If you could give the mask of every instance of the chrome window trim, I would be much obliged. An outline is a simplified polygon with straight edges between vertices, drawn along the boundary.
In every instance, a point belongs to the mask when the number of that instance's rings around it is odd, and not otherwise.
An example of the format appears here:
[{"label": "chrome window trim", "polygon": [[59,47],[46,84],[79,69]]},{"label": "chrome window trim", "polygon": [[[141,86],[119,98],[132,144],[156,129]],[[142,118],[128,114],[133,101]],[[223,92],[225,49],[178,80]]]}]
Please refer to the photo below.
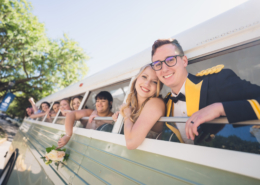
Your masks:
[{"label": "chrome window trim", "polygon": [[[60,114],[60,110],[59,110],[54,119],[52,123],[53,124],[55,124],[56,121],[59,116],[58,115]],[[45,123],[46,123],[46,122],[45,121]]]},{"label": "chrome window trim", "polygon": [[90,91],[87,91],[84,95],[83,99],[82,100],[78,110],[81,110],[84,104],[85,104],[89,94],[90,94]]},{"label": "chrome window trim", "polygon": [[[116,121],[112,130],[112,133],[120,133],[123,126],[123,117],[120,113],[117,120],[118,121]],[[131,86],[133,82],[133,81],[135,78],[135,76],[133,76],[130,80],[129,87],[128,85],[128,90],[124,98],[123,103],[127,103],[126,102],[127,97],[130,92]]]},{"label": "chrome window trim", "polygon": [[[225,124],[242,125],[260,125],[260,120],[251,120],[239,122],[233,123],[229,123],[226,117],[220,117],[208,122],[202,123],[205,124]],[[162,117],[157,121],[162,122],[171,122],[186,123],[190,117]],[[113,121],[112,117],[97,117],[93,119],[95,120],[106,121]],[[90,118],[88,117],[84,117],[79,120],[87,120]],[[65,119],[65,117],[63,116],[58,116],[59,119]],[[115,133],[119,133],[117,132],[112,132]]]}]

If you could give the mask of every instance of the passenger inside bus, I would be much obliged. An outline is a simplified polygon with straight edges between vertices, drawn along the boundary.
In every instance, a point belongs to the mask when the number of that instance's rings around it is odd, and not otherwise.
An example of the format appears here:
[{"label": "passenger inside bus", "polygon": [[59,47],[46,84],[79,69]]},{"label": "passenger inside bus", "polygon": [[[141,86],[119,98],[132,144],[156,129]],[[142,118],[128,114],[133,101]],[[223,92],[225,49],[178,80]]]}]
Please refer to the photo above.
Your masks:
[{"label": "passenger inside bus", "polygon": [[26,107],[26,117],[28,117],[34,113],[33,108],[32,107],[28,107],[27,109]]},{"label": "passenger inside bus", "polygon": [[72,108],[71,110],[70,103],[70,99],[69,98],[65,98],[61,100],[60,103],[59,109],[60,109],[62,116],[66,116],[67,114],[67,113],[71,112]]},{"label": "passenger inside bus", "polygon": [[[145,65],[136,76],[131,86],[130,92],[126,100],[126,104],[121,107],[120,112],[124,118],[124,133],[126,141],[126,145],[128,149],[135,149],[143,142],[145,138],[156,138],[158,134],[162,132],[163,128],[163,122],[157,122],[160,118],[165,115],[165,105],[162,98],[159,97],[159,94],[162,87],[162,83],[158,79],[155,73],[150,65]],[[117,118],[118,114],[117,113],[112,116]]]},{"label": "passenger inside bus", "polygon": [[83,98],[82,96],[74,96],[71,100],[70,102],[70,106],[72,110],[78,110],[80,105]]},{"label": "passenger inside bus", "polygon": [[54,102],[53,107],[52,105],[51,118],[52,118],[56,116],[59,111],[60,103],[58,102]]},{"label": "passenger inside bus", "polygon": [[41,112],[36,105],[32,96],[31,98],[30,96],[29,101],[31,103],[33,111],[33,114],[36,114]]},{"label": "passenger inside bus", "polygon": [[[175,123],[174,125],[166,124],[176,135],[181,135],[178,138],[180,142],[195,144],[199,137],[210,139],[205,136],[210,136],[214,137],[217,133],[223,129],[223,125],[215,126],[217,125],[202,124],[222,116],[226,116],[229,123],[232,123],[249,120],[260,119],[260,111],[259,107],[260,97],[260,87],[249,82],[241,79],[230,69],[223,69],[225,65],[219,65],[202,71],[195,76],[187,72],[188,59],[184,54],[182,48],[176,39],[168,39],[160,39],[155,41],[152,47],[152,61],[151,65],[159,79],[167,86],[172,89],[171,90],[166,99],[167,105],[167,116],[186,117],[190,117],[186,123]],[[177,125],[178,131],[173,127]]]},{"label": "passenger inside bus", "polygon": [[40,106],[40,110],[36,111],[39,113],[35,113],[31,115],[30,114],[30,118],[37,118],[44,117],[47,113],[47,118],[50,118],[50,114],[48,113],[50,113],[50,109],[48,108],[50,108],[50,104],[47,102],[42,102]]},{"label": "passenger inside bus", "polygon": [[86,128],[89,129],[98,129],[106,123],[108,123],[108,121],[104,122],[105,121],[94,121],[93,119],[96,117],[111,117],[113,114],[112,110],[111,112],[112,107],[113,99],[112,95],[108,92],[106,91],[101,91],[101,92],[97,94],[95,98],[96,102],[95,104],[96,106],[96,110],[90,109],[85,109],[68,112],[66,114],[65,125],[66,135],[61,138],[58,142],[58,148],[60,148],[67,144],[67,143],[72,135],[73,130],[73,126],[76,120],[78,120],[84,117],[89,117],[88,124],[87,122]]}]

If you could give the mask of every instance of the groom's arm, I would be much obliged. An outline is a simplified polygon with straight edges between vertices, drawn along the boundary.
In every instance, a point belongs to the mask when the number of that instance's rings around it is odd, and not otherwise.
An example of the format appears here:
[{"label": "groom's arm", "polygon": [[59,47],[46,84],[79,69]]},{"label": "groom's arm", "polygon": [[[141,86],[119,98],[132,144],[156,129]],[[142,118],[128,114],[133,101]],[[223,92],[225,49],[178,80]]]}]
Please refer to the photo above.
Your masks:
[{"label": "groom's arm", "polygon": [[229,123],[231,123],[249,120],[260,119],[260,108],[259,104],[260,100],[260,87],[249,82],[244,80],[241,80],[233,71],[228,69],[224,69],[219,73],[212,77],[210,84],[215,86],[215,90],[221,101],[210,105],[200,110],[192,115],[186,123],[186,134],[188,138],[194,139],[194,134],[198,136],[197,127],[203,123],[210,121],[221,116],[227,116]]}]

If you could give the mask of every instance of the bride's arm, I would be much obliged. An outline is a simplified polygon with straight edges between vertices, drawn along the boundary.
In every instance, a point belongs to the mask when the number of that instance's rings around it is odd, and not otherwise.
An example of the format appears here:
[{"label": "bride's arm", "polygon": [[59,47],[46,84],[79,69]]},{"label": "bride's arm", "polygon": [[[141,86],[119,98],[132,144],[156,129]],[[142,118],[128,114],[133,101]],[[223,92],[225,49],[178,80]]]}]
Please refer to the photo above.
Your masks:
[{"label": "bride's arm", "polygon": [[[161,99],[157,98],[151,98],[145,105],[139,117],[138,118],[134,124],[130,119],[131,111],[131,109],[129,108],[124,109],[125,116],[124,119],[125,120],[124,125],[124,133],[126,141],[126,145],[128,149],[136,149],[144,140],[148,133],[154,126],[159,119],[160,117],[164,116],[165,112],[165,105],[163,101]],[[159,126],[158,128],[155,130],[158,130]]]}]

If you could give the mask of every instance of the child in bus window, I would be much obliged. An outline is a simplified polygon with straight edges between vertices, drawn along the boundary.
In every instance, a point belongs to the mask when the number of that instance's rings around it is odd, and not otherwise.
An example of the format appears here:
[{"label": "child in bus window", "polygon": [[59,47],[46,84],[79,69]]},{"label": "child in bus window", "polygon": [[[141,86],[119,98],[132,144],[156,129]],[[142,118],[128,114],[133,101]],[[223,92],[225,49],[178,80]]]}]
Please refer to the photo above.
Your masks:
[{"label": "child in bus window", "polygon": [[70,104],[71,109],[74,110],[78,110],[80,105],[83,98],[82,96],[76,96],[72,98]]},{"label": "child in bus window", "polygon": [[[111,112],[112,107],[113,99],[112,95],[108,92],[106,91],[102,91],[97,94],[95,98],[96,102],[95,104],[96,106],[96,110],[90,109],[86,109],[73,111],[67,113],[65,121],[65,125],[66,135],[61,138],[58,142],[58,148],[62,147],[67,144],[67,143],[72,135],[73,129],[73,125],[75,121],[80,119],[84,117],[89,117],[88,124],[87,122],[86,128],[91,129],[97,129],[105,123],[104,121],[94,121],[92,120],[96,117],[111,117],[113,114],[112,110]],[[106,123],[108,123],[107,120]]]},{"label": "child in bus window", "polygon": [[[135,149],[143,142],[145,138],[155,138],[163,129],[163,122],[157,122],[160,118],[165,115],[165,105],[163,101],[159,96],[160,91],[162,87],[162,83],[158,79],[154,71],[149,64],[140,69],[140,71],[137,75],[131,86],[130,92],[126,100],[126,104],[122,106],[120,112],[124,118],[124,133],[126,141],[126,145],[128,149]],[[118,117],[118,112],[113,115],[114,120]]]}]

